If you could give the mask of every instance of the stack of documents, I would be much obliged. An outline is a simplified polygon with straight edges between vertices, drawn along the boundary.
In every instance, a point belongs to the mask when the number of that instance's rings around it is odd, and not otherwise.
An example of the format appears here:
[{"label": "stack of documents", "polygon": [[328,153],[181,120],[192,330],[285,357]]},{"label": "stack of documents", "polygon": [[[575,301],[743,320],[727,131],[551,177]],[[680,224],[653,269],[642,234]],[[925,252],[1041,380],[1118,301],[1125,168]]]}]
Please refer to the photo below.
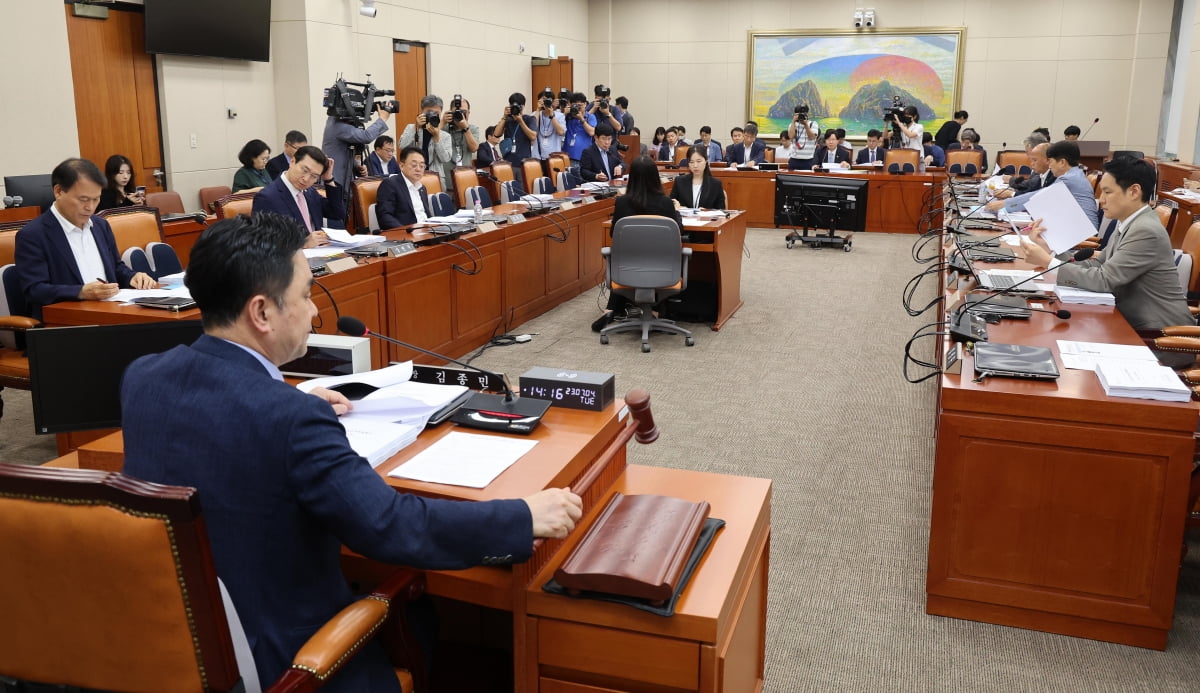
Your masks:
[{"label": "stack of documents", "polygon": [[1104,292],[1095,292],[1058,285],[1054,287],[1054,292],[1062,303],[1089,305],[1096,305],[1115,306],[1115,297],[1113,294]]},{"label": "stack of documents", "polygon": [[178,286],[174,288],[140,289],[121,289],[114,295],[104,300],[112,302],[128,303],[138,298],[182,298],[191,299],[190,292],[186,286]]},{"label": "stack of documents", "polygon": [[1142,361],[1122,359],[1102,359],[1097,362],[1095,371],[1108,396],[1179,402],[1185,402],[1191,400],[1191,390],[1184,384],[1173,370],[1165,366]]},{"label": "stack of documents", "polygon": [[344,229],[322,229],[329,241],[330,246],[337,248],[348,248],[371,244],[379,242],[380,238],[378,236],[367,234],[352,234],[348,231]]},{"label": "stack of documents", "polygon": [[1153,364],[1157,364],[1157,359],[1152,351],[1145,345],[1121,345],[1063,340],[1057,340],[1058,351],[1065,368],[1096,371],[1096,364],[1102,360],[1120,360],[1139,361]]},{"label": "stack of documents", "polygon": [[385,461],[416,440],[423,427],[409,424],[391,423],[384,421],[374,420],[369,417],[359,417],[345,416],[340,420],[345,430],[348,441],[354,451],[367,460],[373,468]]},{"label": "stack of documents", "polygon": [[450,433],[397,468],[389,472],[389,476],[428,482],[479,488],[483,488],[535,446],[538,441],[527,438],[508,437],[471,434],[456,431]]}]

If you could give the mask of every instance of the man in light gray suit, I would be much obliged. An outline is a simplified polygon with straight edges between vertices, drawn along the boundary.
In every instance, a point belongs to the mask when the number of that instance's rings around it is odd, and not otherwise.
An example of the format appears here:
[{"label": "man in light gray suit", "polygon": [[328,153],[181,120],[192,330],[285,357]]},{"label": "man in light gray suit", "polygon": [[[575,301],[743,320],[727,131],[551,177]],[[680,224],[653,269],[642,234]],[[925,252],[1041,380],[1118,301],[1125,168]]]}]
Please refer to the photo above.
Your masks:
[{"label": "man in light gray suit", "polygon": [[[1147,204],[1155,187],[1156,173],[1146,161],[1121,156],[1104,164],[1105,172],[1100,184],[1101,194],[1100,202],[1106,216],[1118,220],[1118,227],[1105,249],[1086,261],[1059,265],[1057,277],[1058,284],[1087,290],[1114,293],[1117,309],[1135,330],[1158,330],[1166,326],[1196,324],[1187,306],[1185,294],[1175,267],[1169,237],[1155,213]],[[1039,266],[1049,266],[1053,259],[1041,236],[1043,229],[1037,223],[1028,238],[1022,241],[1027,261]],[[1166,352],[1155,352],[1161,363],[1173,367],[1187,366],[1196,359],[1193,355]]]}]

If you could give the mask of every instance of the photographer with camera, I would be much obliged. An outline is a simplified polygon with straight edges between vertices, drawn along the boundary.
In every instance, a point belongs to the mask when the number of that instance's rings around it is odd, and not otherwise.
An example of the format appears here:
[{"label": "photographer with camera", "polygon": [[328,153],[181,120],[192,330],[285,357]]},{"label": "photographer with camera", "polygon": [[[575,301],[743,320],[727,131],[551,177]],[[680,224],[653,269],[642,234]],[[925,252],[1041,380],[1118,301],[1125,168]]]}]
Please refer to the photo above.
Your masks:
[{"label": "photographer with camera", "polygon": [[788,170],[806,170],[812,167],[820,137],[820,126],[818,121],[809,119],[810,109],[808,104],[798,104],[794,110],[793,117],[788,129],[788,134],[793,143],[793,158],[788,159]]},{"label": "photographer with camera", "polygon": [[571,94],[569,107],[566,116],[566,133],[564,139],[564,151],[569,157],[573,166],[579,166],[582,153],[593,144],[594,129],[597,123],[596,117],[586,110],[587,100],[583,93],[576,92]]},{"label": "photographer with camera", "polygon": [[501,151],[505,159],[512,164],[514,177],[524,189],[525,183],[521,163],[523,159],[532,157],[532,148],[537,139],[536,122],[533,116],[522,114],[527,99],[522,93],[512,93],[509,98],[509,103],[493,130],[501,139]]},{"label": "photographer with camera", "polygon": [[360,123],[362,119],[339,117],[330,106],[323,135],[321,150],[334,161],[333,178],[343,190],[348,190],[352,176],[352,166],[354,175],[366,175],[366,168],[361,161],[355,162],[352,150],[365,150],[364,145],[373,141],[389,129],[388,122],[391,112],[383,106],[377,104],[372,107],[377,118],[364,128]]},{"label": "photographer with camera", "polygon": [[450,111],[446,114],[441,127],[450,139],[451,158],[440,172],[445,190],[450,191],[446,184],[453,185],[453,169],[457,166],[472,167],[478,150],[484,139],[482,132],[478,126],[470,122],[471,107],[469,102],[459,94],[455,94],[450,103]]},{"label": "photographer with camera", "polygon": [[549,86],[539,94],[536,106],[537,132],[537,158],[545,161],[551,153],[562,151],[563,139],[566,132],[566,118],[563,112],[567,105],[565,99],[556,99]]},{"label": "photographer with camera", "polygon": [[922,141],[924,130],[923,126],[919,123],[919,110],[914,106],[910,105],[904,107],[901,112],[897,113],[891,108],[885,116],[885,121],[891,125],[894,133],[898,132],[901,137],[900,148],[916,150],[923,161],[924,153],[924,147]]},{"label": "photographer with camera", "polygon": [[403,150],[411,146],[415,146],[421,149],[429,171],[437,173],[443,189],[447,189],[445,165],[452,163],[451,138],[440,129],[443,107],[443,99],[431,93],[420,100],[420,110],[413,123],[407,124],[397,143],[397,148]]},{"label": "photographer with camera", "polygon": [[611,89],[603,84],[599,84],[594,87],[594,100],[587,111],[595,117],[597,122],[608,122],[613,128],[615,132],[620,132],[623,127],[622,119],[624,114],[620,108],[610,102]]}]

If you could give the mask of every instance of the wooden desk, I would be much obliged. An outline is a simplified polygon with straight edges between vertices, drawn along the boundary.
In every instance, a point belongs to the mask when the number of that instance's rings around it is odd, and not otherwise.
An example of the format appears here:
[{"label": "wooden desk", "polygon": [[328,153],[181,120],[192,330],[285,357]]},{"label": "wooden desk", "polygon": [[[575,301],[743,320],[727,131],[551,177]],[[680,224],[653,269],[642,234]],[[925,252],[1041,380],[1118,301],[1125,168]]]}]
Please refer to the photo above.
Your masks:
[{"label": "wooden desk", "polygon": [[[940,382],[927,581],[927,613],[1153,648],[1164,649],[1172,622],[1198,413],[1197,403],[1169,403],[1107,397],[1093,372],[1064,369],[1056,383],[994,378],[974,383],[972,358],[966,357],[962,375],[943,375]],[[1056,347],[1055,339],[1132,344],[1143,343],[1113,307],[1070,305],[1070,321],[1035,312],[1029,321],[1010,320],[989,327],[990,342]]]},{"label": "wooden desk", "polygon": [[199,222],[192,218],[163,222],[163,233],[164,239],[175,251],[182,265],[186,269],[190,256],[191,249],[205,228],[216,221],[216,216],[209,215],[205,222]]},{"label": "wooden desk", "polygon": [[32,220],[41,214],[40,207],[34,206],[27,207],[16,207],[0,208],[0,222],[11,222]]},{"label": "wooden desk", "polygon": [[552,578],[560,560],[546,566],[527,588],[526,640],[528,644],[526,676],[517,689],[533,691],[579,691],[680,690],[734,693],[761,690],[763,684],[769,556],[771,484],[769,480],[630,465],[560,552],[564,557],[583,535],[582,526],[588,525],[616,491],[627,494],[662,494],[711,504],[711,516],[725,520],[727,525],[720,531],[679,601],[674,616],[666,618],[620,605],[548,594],[540,588]]},{"label": "wooden desk", "polygon": [[[711,327],[716,332],[745,304],[740,295],[741,262],[745,243],[747,215],[743,212],[735,212],[726,218],[710,221],[701,226],[687,226],[682,230],[693,239],[684,245],[694,251],[689,263],[689,282],[693,280],[713,282],[717,287],[717,317]],[[611,220],[603,223],[607,241],[611,243]]]}]

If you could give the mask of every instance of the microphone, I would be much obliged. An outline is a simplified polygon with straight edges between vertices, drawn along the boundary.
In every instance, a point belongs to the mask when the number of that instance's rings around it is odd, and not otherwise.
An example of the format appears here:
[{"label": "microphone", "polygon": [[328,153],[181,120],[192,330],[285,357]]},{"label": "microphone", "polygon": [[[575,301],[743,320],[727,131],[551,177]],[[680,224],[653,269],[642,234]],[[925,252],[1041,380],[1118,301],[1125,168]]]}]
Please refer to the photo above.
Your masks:
[{"label": "microphone", "polygon": [[[1018,290],[1018,287],[1059,268],[1055,266],[1034,274],[981,300],[972,302],[966,300],[954,309],[954,314],[950,321],[951,325],[949,330],[954,341],[987,341],[987,333],[984,320],[980,315],[979,306],[988,303],[996,304],[1002,297],[1007,296]],[[1091,249],[1080,249],[1073,257],[1075,261],[1087,260],[1095,252]],[[1071,318],[1071,313],[1066,310],[1051,311],[1031,308],[1026,309],[1051,313],[1064,320]]]},{"label": "microphone", "polygon": [[351,316],[343,315],[337,320],[337,330],[345,334],[358,337],[372,337],[480,372],[504,386],[504,395],[491,395],[480,392],[473,395],[452,416],[453,422],[470,427],[529,435],[539,423],[550,405],[549,401],[527,398],[517,398],[503,377],[498,374],[397,339],[371,331],[361,320]]},{"label": "microphone", "polygon": [[1092,123],[1086,131],[1081,135],[1079,139],[1084,139],[1094,126],[1099,122],[1100,118],[1096,117]]},{"label": "microphone", "polygon": [[23,197],[19,196],[3,196],[3,203],[5,208],[16,207],[20,206],[23,202]]}]

